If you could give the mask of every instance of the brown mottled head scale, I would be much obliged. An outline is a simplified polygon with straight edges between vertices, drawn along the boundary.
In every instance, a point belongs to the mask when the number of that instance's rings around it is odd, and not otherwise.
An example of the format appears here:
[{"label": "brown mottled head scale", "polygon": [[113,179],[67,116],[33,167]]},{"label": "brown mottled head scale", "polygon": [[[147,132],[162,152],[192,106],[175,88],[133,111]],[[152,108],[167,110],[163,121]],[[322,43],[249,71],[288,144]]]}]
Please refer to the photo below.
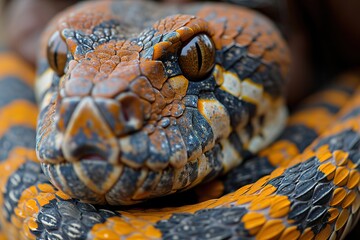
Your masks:
[{"label": "brown mottled head scale", "polygon": [[[190,8],[173,6],[166,8],[144,2],[118,1],[114,2],[98,2],[84,8],[80,5],[59,16],[44,35],[44,41],[50,41],[49,62],[44,58],[46,50],[42,50],[39,62],[44,70],[38,78],[37,90],[41,108],[41,112],[38,124],[37,153],[42,162],[43,169],[54,185],[73,197],[92,203],[131,204],[150,198],[164,195],[189,188],[203,181],[207,181],[237,165],[248,152],[256,152],[277,136],[287,115],[283,105],[283,82],[288,66],[287,48],[276,29],[262,16],[248,10],[225,5],[214,8],[210,5],[197,5]],[[54,46],[54,37],[57,44],[67,45],[66,63],[62,72],[64,55],[58,55]],[[133,5],[142,4],[141,8]]]}]

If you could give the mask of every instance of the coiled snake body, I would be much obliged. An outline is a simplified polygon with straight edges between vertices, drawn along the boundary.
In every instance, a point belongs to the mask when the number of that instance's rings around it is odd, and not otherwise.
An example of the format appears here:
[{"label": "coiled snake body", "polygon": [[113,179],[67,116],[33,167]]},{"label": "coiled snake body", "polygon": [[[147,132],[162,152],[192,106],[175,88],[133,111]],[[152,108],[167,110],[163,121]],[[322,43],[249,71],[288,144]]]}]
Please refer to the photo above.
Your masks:
[{"label": "coiled snake body", "polygon": [[[34,148],[35,108],[29,73],[23,80],[4,78],[1,82],[1,104],[0,117],[3,121],[1,128],[1,165],[4,175],[0,177],[3,192],[0,202],[2,206],[1,222],[10,239],[158,239],[298,239],[335,239],[346,235],[357,221],[360,201],[358,192],[360,177],[358,170],[360,137],[358,109],[359,97],[354,96],[357,83],[352,76],[343,77],[344,81],[325,91],[291,117],[283,134],[269,147],[259,153],[258,158],[253,155],[274,140],[284,128],[287,114],[284,106],[283,91],[289,63],[287,46],[275,28],[265,17],[243,8],[219,4],[200,4],[180,6],[163,6],[137,1],[83,3],[56,17],[45,32],[40,53],[37,82],[35,88],[39,109],[36,138],[36,155]],[[220,192],[232,192],[221,197],[185,206],[141,210],[123,207],[152,198],[167,195],[194,187],[229,171],[229,175],[221,181],[209,182],[210,190],[199,187],[197,192],[207,193],[199,199],[210,198],[217,186],[221,186]],[[237,179],[249,175],[263,177],[254,183],[233,191],[239,185],[250,182]],[[252,156],[243,168],[233,168]],[[118,212],[108,205],[122,206]],[[318,139],[304,151],[308,145],[319,135]],[[328,129],[336,118],[337,124]]]}]

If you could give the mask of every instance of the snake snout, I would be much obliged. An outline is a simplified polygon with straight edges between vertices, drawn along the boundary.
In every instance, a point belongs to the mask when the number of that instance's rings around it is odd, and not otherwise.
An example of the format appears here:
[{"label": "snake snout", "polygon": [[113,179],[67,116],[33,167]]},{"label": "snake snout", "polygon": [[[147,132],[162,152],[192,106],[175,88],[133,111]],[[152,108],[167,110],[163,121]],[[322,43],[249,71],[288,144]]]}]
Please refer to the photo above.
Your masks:
[{"label": "snake snout", "polygon": [[70,162],[76,162],[81,160],[88,156],[95,156],[100,160],[105,160],[109,162],[115,163],[118,157],[119,149],[115,133],[107,123],[102,114],[94,99],[90,97],[86,97],[81,99],[74,110],[67,125],[64,129],[63,135],[64,135],[62,146],[62,149],[65,159]]},{"label": "snake snout", "polygon": [[130,92],[123,92],[115,98],[102,98],[86,97],[79,100],[70,117],[65,115],[70,113],[64,111],[60,111],[59,119],[69,118],[68,122],[64,128],[59,130],[63,132],[63,137],[62,150],[66,161],[75,162],[82,160],[91,159],[104,160],[115,165],[119,158],[119,150],[118,138],[132,133],[141,129],[144,123],[144,109],[142,101],[134,94]]}]

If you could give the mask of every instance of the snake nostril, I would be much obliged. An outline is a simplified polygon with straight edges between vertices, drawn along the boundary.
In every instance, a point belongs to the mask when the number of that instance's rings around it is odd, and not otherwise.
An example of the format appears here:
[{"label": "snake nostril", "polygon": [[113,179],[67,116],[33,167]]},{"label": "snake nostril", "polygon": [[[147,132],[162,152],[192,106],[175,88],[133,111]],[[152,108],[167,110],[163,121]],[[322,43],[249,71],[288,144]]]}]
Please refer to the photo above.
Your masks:
[{"label": "snake nostril", "polygon": [[74,162],[78,161],[84,158],[84,156],[99,156],[99,159],[103,159],[112,163],[117,161],[119,149],[116,137],[112,130],[105,122],[105,120],[95,103],[94,99],[85,96],[77,105],[66,128],[62,144],[62,150],[64,154],[64,157],[67,161]]},{"label": "snake nostril", "polygon": [[121,106],[121,120],[124,121],[125,129],[125,133],[126,133],[140,129],[143,125],[144,118],[143,105],[140,99],[135,95],[131,93],[125,93],[120,95],[117,99],[119,102]]}]

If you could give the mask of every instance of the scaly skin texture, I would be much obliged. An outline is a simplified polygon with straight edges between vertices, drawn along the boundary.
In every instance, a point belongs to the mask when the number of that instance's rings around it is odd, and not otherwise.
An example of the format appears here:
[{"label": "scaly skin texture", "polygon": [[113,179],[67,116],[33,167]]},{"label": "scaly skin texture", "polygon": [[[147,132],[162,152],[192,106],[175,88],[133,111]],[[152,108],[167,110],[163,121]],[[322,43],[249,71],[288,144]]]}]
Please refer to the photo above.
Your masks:
[{"label": "scaly skin texture", "polygon": [[[42,163],[42,169],[56,187],[73,197],[95,204],[127,205],[188,189],[204,181],[208,181],[238,165],[245,157],[256,152],[272,141],[284,127],[287,113],[284,105],[283,90],[289,63],[287,46],[273,25],[264,17],[249,10],[229,5],[198,5],[163,7],[157,4],[126,2],[102,2],[80,5],[59,16],[49,28],[43,38],[49,39],[51,49],[59,49],[52,45],[54,36],[61,36],[68,50],[66,67],[59,75],[62,59],[53,54],[56,61],[50,66],[57,70],[58,76],[48,66],[44,56],[40,56],[40,66],[46,71],[38,76],[37,93],[40,104],[40,111],[37,133],[37,153]],[[200,41],[193,49],[186,46],[198,38],[203,36],[207,45],[203,46]],[[187,49],[198,54],[183,59],[183,51]],[[145,14],[140,22],[136,13],[141,10]],[[206,74],[192,74],[198,69]]]},{"label": "scaly skin texture", "polygon": [[[9,239],[30,239],[52,237],[67,239],[102,239],[135,238],[146,239],[169,238],[214,238],[250,238],[267,239],[271,237],[279,239],[311,239],[315,236],[324,238],[344,236],[352,225],[356,222],[359,199],[358,194],[359,175],[356,162],[358,151],[356,132],[358,122],[359,91],[354,94],[359,77],[349,76],[341,76],[342,83],[320,93],[309,102],[304,103],[306,107],[293,114],[289,121],[287,130],[297,126],[310,129],[322,136],[309,148],[288,163],[296,167],[287,169],[280,167],[269,175],[253,184],[248,185],[219,199],[214,199],[196,204],[173,208],[113,211],[80,202],[55,189],[42,173],[34,149],[36,110],[32,93],[32,73],[25,65],[10,54],[2,54],[0,59],[1,73],[1,84],[6,84],[7,88],[1,88],[1,142],[1,168],[5,174],[0,175],[2,194],[0,200],[2,207],[1,221]],[[283,159],[294,154],[294,146],[301,149],[293,138],[276,140],[272,146],[289,146],[273,152]],[[302,187],[301,191],[283,192],[289,184],[283,179],[289,179],[297,187]],[[326,121],[308,121],[311,117],[320,113],[326,116]],[[300,167],[307,168],[305,185],[298,173]],[[332,139],[341,138],[347,139],[345,146],[340,139],[330,140],[329,135]],[[311,204],[302,205],[307,200],[302,198],[312,199]],[[342,109],[341,113],[335,116],[338,109]],[[296,161],[304,161],[297,166]],[[337,101],[332,97],[338,96]],[[22,135],[18,134],[20,128]],[[325,129],[330,129],[324,134]]]},{"label": "scaly skin texture", "polygon": [[[258,159],[266,158],[267,164],[276,169],[252,184],[247,185],[219,198],[179,207],[170,207],[156,208],[137,209],[125,208],[115,211],[105,206],[96,207],[72,198],[52,185],[42,173],[39,161],[35,153],[35,131],[37,108],[34,102],[33,85],[33,73],[21,62],[9,54],[2,54],[0,58],[0,85],[0,101],[0,168],[3,173],[0,177],[2,192],[0,199],[1,209],[1,223],[10,239],[157,239],[243,239],[247,238],[268,239],[311,239],[315,237],[322,239],[337,239],[345,235],[357,221],[359,204],[359,162],[360,120],[358,107],[360,103],[360,88],[356,90],[359,77],[353,75],[341,76],[341,82],[304,103],[304,107],[292,115],[282,136],[269,147],[260,153]],[[43,101],[40,107],[43,112],[52,93],[49,91],[39,95]],[[228,181],[223,181],[224,189],[228,189],[228,185]],[[315,137],[316,139],[311,145],[306,147]],[[311,139],[305,142],[301,138]]]}]

